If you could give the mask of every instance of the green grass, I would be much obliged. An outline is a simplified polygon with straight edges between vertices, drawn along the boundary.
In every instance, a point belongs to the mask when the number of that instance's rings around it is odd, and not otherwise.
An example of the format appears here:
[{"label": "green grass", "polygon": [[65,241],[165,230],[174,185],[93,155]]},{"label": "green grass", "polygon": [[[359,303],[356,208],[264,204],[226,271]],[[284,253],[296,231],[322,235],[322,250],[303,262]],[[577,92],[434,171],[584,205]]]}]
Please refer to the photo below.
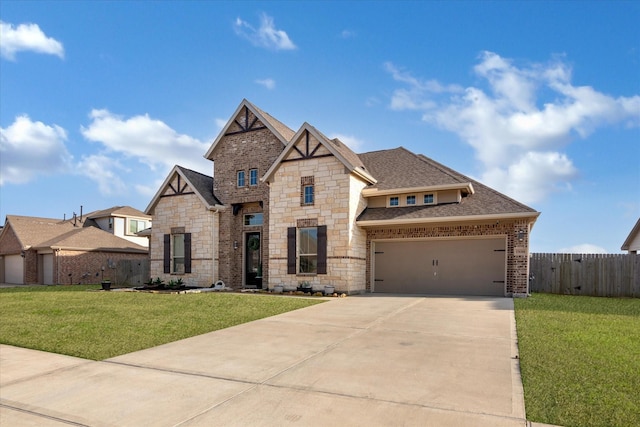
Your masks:
[{"label": "green grass", "polygon": [[515,299],[515,311],[527,418],[531,421],[553,424],[569,427],[610,426],[640,426],[640,299],[605,298],[535,294],[528,299]]},{"label": "green grass", "polygon": [[322,300],[265,295],[252,295],[221,293],[177,294],[159,294],[128,292],[90,292],[101,287],[98,285],[68,285],[0,289],[0,343],[96,360],[100,360],[205,333],[316,304]]}]

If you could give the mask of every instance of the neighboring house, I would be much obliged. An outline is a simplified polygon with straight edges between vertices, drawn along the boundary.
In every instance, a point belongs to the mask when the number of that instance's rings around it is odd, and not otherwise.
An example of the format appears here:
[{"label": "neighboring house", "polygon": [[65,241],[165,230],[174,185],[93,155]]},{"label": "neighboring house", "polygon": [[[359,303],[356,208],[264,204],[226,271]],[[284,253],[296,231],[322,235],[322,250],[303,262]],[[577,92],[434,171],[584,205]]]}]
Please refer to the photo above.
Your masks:
[{"label": "neighboring house", "polygon": [[640,254],[640,217],[626,239],[621,248],[622,251],[627,251],[631,254]]},{"label": "neighboring house", "polygon": [[117,262],[124,259],[145,261],[148,257],[148,249],[102,230],[95,226],[81,225],[78,220],[64,220],[13,215],[7,215],[5,225],[0,236],[0,282],[15,284],[61,284],[96,283],[104,279],[117,280],[114,271]]},{"label": "neighboring house", "polygon": [[85,227],[92,226],[97,227],[114,235],[125,239],[142,246],[148,247],[149,241],[147,237],[137,234],[151,227],[152,217],[141,211],[128,206],[116,206],[108,209],[93,212],[74,218],[67,220],[75,223],[79,222]]},{"label": "neighboring house", "polygon": [[295,288],[305,281],[318,290],[330,285],[345,293],[379,292],[481,295],[512,295],[528,293],[529,259],[529,236],[538,212],[435,161],[402,148],[357,154],[337,139],[329,139],[307,122],[296,132],[244,99],[204,156],[214,164],[215,173],[212,178],[176,165],[146,209],[146,213],[153,216],[150,251],[152,276],[168,280],[179,277],[191,285],[209,286],[219,280],[234,288],[272,288],[276,285]]}]

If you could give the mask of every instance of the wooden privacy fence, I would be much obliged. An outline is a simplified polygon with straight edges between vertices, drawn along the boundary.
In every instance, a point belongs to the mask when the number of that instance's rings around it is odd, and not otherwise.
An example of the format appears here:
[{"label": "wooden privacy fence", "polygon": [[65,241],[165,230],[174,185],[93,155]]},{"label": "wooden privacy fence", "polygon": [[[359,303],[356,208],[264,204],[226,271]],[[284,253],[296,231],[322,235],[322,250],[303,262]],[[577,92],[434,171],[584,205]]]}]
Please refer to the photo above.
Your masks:
[{"label": "wooden privacy fence", "polygon": [[150,279],[150,261],[147,259],[133,259],[131,260],[121,260],[117,261],[115,266],[114,283],[119,286],[141,286]]},{"label": "wooden privacy fence", "polygon": [[614,297],[640,297],[640,255],[630,254],[566,254],[544,253],[532,253],[530,263],[530,291],[533,292]]}]

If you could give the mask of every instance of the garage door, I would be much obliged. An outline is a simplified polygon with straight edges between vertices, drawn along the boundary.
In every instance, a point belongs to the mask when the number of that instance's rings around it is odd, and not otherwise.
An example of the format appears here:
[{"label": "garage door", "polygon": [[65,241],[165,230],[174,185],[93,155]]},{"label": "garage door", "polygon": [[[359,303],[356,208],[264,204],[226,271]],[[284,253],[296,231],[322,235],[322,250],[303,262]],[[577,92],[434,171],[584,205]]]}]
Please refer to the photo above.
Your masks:
[{"label": "garage door", "polygon": [[416,293],[446,295],[478,295],[505,296],[506,257],[505,248],[506,238],[491,239],[483,239],[375,242],[374,286],[373,292]]},{"label": "garage door", "polygon": [[54,258],[53,254],[44,254],[42,257],[43,280],[43,284],[48,285],[54,284],[53,275]]},{"label": "garage door", "polygon": [[6,283],[13,284],[24,284],[23,267],[24,259],[19,255],[7,255],[4,257],[5,263],[5,279]]}]

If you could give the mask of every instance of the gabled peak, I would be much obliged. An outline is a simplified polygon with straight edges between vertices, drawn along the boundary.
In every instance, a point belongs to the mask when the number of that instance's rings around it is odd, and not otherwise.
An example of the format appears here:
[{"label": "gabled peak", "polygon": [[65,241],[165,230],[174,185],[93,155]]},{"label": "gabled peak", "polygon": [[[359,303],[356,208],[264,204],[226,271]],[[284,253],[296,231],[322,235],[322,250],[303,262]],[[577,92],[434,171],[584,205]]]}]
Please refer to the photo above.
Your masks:
[{"label": "gabled peak", "polygon": [[294,135],[294,131],[267,113],[257,107],[244,98],[212,144],[204,157],[213,161],[212,154],[218,144],[225,136],[265,129],[268,129],[285,146]]}]

